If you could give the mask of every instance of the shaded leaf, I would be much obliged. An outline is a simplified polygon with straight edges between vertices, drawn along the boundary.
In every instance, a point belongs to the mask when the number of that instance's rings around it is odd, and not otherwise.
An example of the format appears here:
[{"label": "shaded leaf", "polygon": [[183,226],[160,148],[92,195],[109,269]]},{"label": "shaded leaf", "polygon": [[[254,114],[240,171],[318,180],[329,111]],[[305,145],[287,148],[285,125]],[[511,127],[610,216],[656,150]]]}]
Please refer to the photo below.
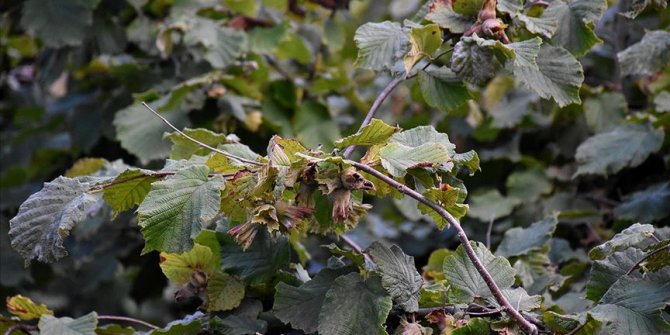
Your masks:
[{"label": "shaded leaf", "polygon": [[[193,155],[206,155],[211,152],[209,149],[204,148],[176,132],[164,134],[163,138],[168,139],[173,142],[169,158],[174,159],[174,160],[185,159],[189,159]],[[183,133],[203,143],[216,148],[218,145],[226,142],[226,136],[222,134],[218,134],[206,129],[199,128],[195,129],[186,128],[182,130]]]},{"label": "shaded leaf", "polygon": [[578,169],[574,176],[589,174],[597,174],[606,176],[610,174],[616,173],[625,168],[638,166],[646,160],[648,156],[661,148],[664,137],[664,132],[655,128],[648,124],[626,123],[607,132],[598,134],[589,138],[579,145],[575,157],[578,164]]},{"label": "shaded leaf", "polygon": [[497,74],[498,70],[501,69],[506,60],[514,57],[514,52],[499,41],[480,39],[476,34],[472,36],[464,37],[455,45],[450,63],[450,67],[452,71],[465,81],[476,86],[482,86]]},{"label": "shaded leaf", "polygon": [[460,106],[466,102],[471,98],[469,91],[463,85],[460,79],[446,66],[441,67],[430,66],[426,70],[419,72],[418,79],[420,89],[424,98],[429,105],[444,111],[452,110]]},{"label": "shaded leaf", "polygon": [[535,201],[541,196],[552,191],[552,186],[544,170],[539,168],[532,168],[527,170],[515,172],[509,175],[506,181],[508,196],[518,198],[524,201]]},{"label": "shaded leaf", "polygon": [[559,24],[558,28],[554,34],[552,41],[555,44],[562,46],[576,56],[581,56],[590,50],[594,45],[602,42],[593,31],[593,24],[599,20],[607,8],[607,2],[604,0],[568,0],[567,3],[563,1],[556,1],[555,16]]},{"label": "shaded leaf", "polygon": [[475,18],[462,15],[459,14],[454,11],[451,1],[440,0],[442,1],[432,1],[425,19],[437,24],[442,28],[447,29],[454,34],[463,33],[469,29],[475,22]]},{"label": "shaded leaf", "polygon": [[159,175],[155,175],[151,171],[139,169],[128,169],[120,174],[115,178],[103,190],[103,198],[108,205],[116,212],[122,212],[128,210],[141,203],[149,192],[151,188],[151,184],[161,178]]},{"label": "shaded leaf", "polygon": [[396,244],[389,248],[379,242],[375,242],[365,251],[370,255],[377,266],[377,270],[381,276],[383,286],[387,291],[395,303],[406,312],[416,312],[418,309],[419,291],[423,283],[423,279],[416,269],[414,262],[414,258],[405,254]]},{"label": "shaded leaf", "polygon": [[[457,188],[446,185],[441,188],[431,188],[425,191],[423,195],[428,199],[436,203],[443,208],[458,220],[467,214],[469,207],[468,205],[462,203],[461,191]],[[422,203],[418,203],[418,208],[423,214],[430,215],[439,229],[443,229],[449,225],[449,222],[438,213],[424,204]]]},{"label": "shaded leaf", "polygon": [[[237,279],[227,273],[220,271],[215,271],[209,278],[206,289],[207,295],[206,311],[224,311],[232,309],[238,306],[244,297],[245,293],[245,285]],[[218,263],[216,267],[218,269]]]},{"label": "shaded leaf", "polygon": [[650,223],[664,218],[670,215],[670,206],[667,205],[670,203],[670,183],[666,182],[653,185],[641,191],[632,194],[625,197],[623,202],[614,209],[614,214],[617,218],[646,223]]},{"label": "shaded leaf", "polygon": [[480,220],[486,222],[510,215],[514,208],[521,203],[521,200],[515,197],[503,197],[497,189],[490,189],[490,190],[477,192],[478,193],[472,195],[469,202],[470,210],[468,213],[469,216]]},{"label": "shaded leaf", "polygon": [[558,221],[556,216],[551,216],[539,221],[538,221],[526,228],[515,227],[506,231],[502,240],[496,251],[496,255],[508,257],[513,256],[518,256],[526,254],[534,250],[539,250],[548,243],[556,228]]},{"label": "shaded leaf", "polygon": [[90,185],[74,179],[63,177],[59,177],[49,183],[45,183],[43,189],[31,195],[20,207],[16,216],[9,221],[10,227],[9,233],[12,247],[27,261],[36,258],[42,262],[53,262],[67,255],[67,251],[63,246],[64,240],[75,226],[87,218],[89,211],[95,208],[98,198],[88,193]]},{"label": "shaded leaf", "polygon": [[424,57],[430,58],[435,51],[439,48],[442,43],[442,34],[440,28],[434,24],[430,24],[425,26],[411,28],[409,35],[410,49],[404,57],[405,72],[409,73],[410,71],[418,61]]},{"label": "shaded leaf", "polygon": [[373,276],[364,281],[358,273],[351,273],[336,279],[326,294],[319,318],[318,333],[325,335],[347,335],[370,334],[387,334],[383,325],[392,306],[391,298],[387,296],[379,277]]},{"label": "shaded leaf", "polygon": [[653,234],[655,229],[652,225],[636,223],[625,229],[613,237],[613,238],[598,246],[593,248],[589,253],[590,259],[599,260],[603,259],[606,257],[616,251],[635,246],[640,243],[650,238]]},{"label": "shaded leaf", "polygon": [[667,0],[633,0],[628,7],[626,12],[620,14],[630,19],[634,19],[645,10],[648,8],[654,8],[658,10],[666,9],[667,5]]},{"label": "shaded leaf", "polygon": [[647,32],[639,42],[632,45],[617,54],[617,56],[620,66],[621,75],[651,76],[665,67],[670,61],[670,32],[658,30]]},{"label": "shaded leaf", "polygon": [[236,243],[232,241],[221,247],[222,270],[234,273],[251,282],[263,282],[276,275],[278,270],[284,268],[288,265],[289,255],[289,246],[288,239],[282,236],[273,241],[267,232],[260,231],[249,248],[245,251]]},{"label": "shaded leaf", "polygon": [[610,130],[623,123],[624,119],[628,112],[627,103],[624,96],[620,93],[616,92],[606,92],[594,97],[589,98],[584,101],[584,113],[587,124],[594,132],[598,133]]},{"label": "shaded leaf", "polygon": [[201,318],[205,315],[201,312],[196,312],[195,314],[189,315],[182,319],[173,321],[167,324],[164,328],[158,329],[152,331],[147,335],[197,335],[201,331],[202,323]]},{"label": "shaded leaf", "polygon": [[451,159],[447,150],[441,143],[427,143],[416,147],[412,147],[397,143],[389,143],[380,150],[380,154],[382,166],[392,175],[398,177],[404,176],[408,168],[425,167],[434,167],[440,164],[449,162]]},{"label": "shaded leaf", "polygon": [[36,36],[47,46],[57,48],[65,46],[80,46],[87,34],[87,29],[90,28],[93,22],[93,12],[99,1],[79,0],[75,0],[58,2],[35,0],[28,0],[23,5],[22,14],[20,23],[22,27]]}]

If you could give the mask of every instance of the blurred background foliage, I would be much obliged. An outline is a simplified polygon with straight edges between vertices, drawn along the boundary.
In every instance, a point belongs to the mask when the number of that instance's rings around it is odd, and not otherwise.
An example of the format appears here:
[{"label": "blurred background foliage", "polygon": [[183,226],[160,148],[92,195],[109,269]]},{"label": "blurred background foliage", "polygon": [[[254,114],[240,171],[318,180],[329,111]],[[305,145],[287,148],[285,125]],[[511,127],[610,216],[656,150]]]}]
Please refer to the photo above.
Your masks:
[{"label": "blurred background foliage", "polygon": [[[353,66],[358,52],[352,38],[357,27],[366,22],[411,19],[417,12],[426,14],[423,1],[271,0],[95,0],[25,1],[5,0],[0,5],[0,68],[0,137],[0,297],[23,293],[65,315],[79,316],[94,310],[101,314],[125,314],[161,324],[192,311],[198,304],[176,304],[158,265],[157,253],[139,256],[143,242],[132,213],[97,218],[77,227],[66,243],[71,255],[52,265],[34,263],[28,269],[8,244],[8,223],[20,204],[46,182],[77,167],[76,162],[85,156],[152,168],[160,167],[169,152],[170,142],[162,136],[168,129],[138,103],[151,100],[176,127],[203,128],[234,135],[261,154],[273,134],[296,138],[309,147],[330,150],[332,141],[355,131],[371,103],[392,78]],[[462,223],[474,240],[485,241],[488,224],[492,223],[492,245],[496,245],[506,230],[516,226],[524,227],[557,211],[560,224],[552,242],[552,259],[574,286],[558,295],[557,303],[566,311],[577,312],[583,309],[569,291],[583,287],[587,261],[585,250],[637,221],[667,227],[670,210],[670,154],[667,135],[662,148],[634,167],[601,176],[575,176],[575,149],[591,135],[611,129],[626,118],[648,118],[655,126],[670,129],[669,97],[670,67],[643,79],[620,76],[615,54],[641,39],[646,29],[668,29],[670,11],[644,12],[635,20],[622,19],[613,4],[593,29],[602,42],[580,58],[586,78],[579,94],[584,104],[562,107],[514,84],[514,80],[501,74],[482,89],[471,89],[472,101],[454,108],[433,108],[423,99],[417,79],[401,82],[376,116],[405,129],[429,124],[448,134],[461,153],[474,148],[482,159],[481,172],[465,178],[471,211]],[[431,251],[457,245],[452,230],[438,231],[411,198],[375,200],[375,209],[349,236],[363,246],[379,239],[397,243],[423,267]],[[305,242],[313,257],[307,266],[310,273],[322,268],[330,253],[319,246],[333,242],[329,237],[314,236]],[[635,193],[649,188],[656,193]]]}]

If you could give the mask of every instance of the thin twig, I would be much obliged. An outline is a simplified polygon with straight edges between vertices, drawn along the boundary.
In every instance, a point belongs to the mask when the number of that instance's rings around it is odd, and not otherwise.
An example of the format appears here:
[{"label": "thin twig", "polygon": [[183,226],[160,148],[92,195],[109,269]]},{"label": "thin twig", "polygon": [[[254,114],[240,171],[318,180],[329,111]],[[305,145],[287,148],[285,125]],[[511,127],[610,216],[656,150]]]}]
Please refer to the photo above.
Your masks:
[{"label": "thin twig", "polygon": [[494,222],[494,218],[492,217],[488,224],[487,229],[486,235],[485,244],[488,249],[490,249],[491,237],[493,224]]},{"label": "thin twig", "polygon": [[[359,128],[359,131],[364,127],[370,123],[376,112],[384,101],[397,85],[404,80],[401,78],[395,78],[391,81],[390,81],[375,100],[373,104],[369,110]],[[355,149],[357,147],[353,145],[348,147],[344,150],[343,157],[348,158]]]},{"label": "thin twig", "polygon": [[436,212],[453,226],[462,245],[468,257],[473,263],[485,282],[491,292],[504,311],[518,323],[522,329],[529,333],[534,335],[538,334],[538,330],[536,326],[527,320],[513,307],[502,293],[500,289],[491,275],[477,256],[465,232],[459,222],[448,212],[442,207],[426,198],[421,194],[401,183],[367,165],[353,161],[347,161],[356,168],[365,172],[396,188],[400,192],[411,197],[427,206]]},{"label": "thin twig", "polygon": [[154,114],[159,117],[162,121],[179,134],[189,140],[201,147],[205,148],[220,154],[228,158],[233,159],[245,163],[259,166],[264,164],[262,163],[243,158],[219,149],[213,147],[199,141],[191,137],[180,130],[173,125],[165,118],[157,112],[145,102],[141,103]]},{"label": "thin twig", "polygon": [[99,315],[97,320],[124,321],[143,325],[144,326],[153,329],[159,329],[161,328],[157,326],[142,320],[137,319],[129,317],[119,316],[103,315]]},{"label": "thin twig", "polygon": [[667,244],[657,249],[650,252],[632,266],[626,273],[626,275],[629,275],[637,268],[646,260],[652,256],[660,252],[665,250],[669,250],[670,252],[670,244]]},{"label": "thin twig", "polygon": [[7,335],[11,335],[14,331],[19,330],[26,334],[30,335],[32,331],[37,330],[37,327],[33,325],[21,324],[15,324],[11,326],[2,334]]},{"label": "thin twig", "polygon": [[369,255],[365,253],[359,245],[354,241],[347,236],[343,234],[338,236],[357,253],[358,253],[364,256],[364,257],[368,262],[372,262]]}]

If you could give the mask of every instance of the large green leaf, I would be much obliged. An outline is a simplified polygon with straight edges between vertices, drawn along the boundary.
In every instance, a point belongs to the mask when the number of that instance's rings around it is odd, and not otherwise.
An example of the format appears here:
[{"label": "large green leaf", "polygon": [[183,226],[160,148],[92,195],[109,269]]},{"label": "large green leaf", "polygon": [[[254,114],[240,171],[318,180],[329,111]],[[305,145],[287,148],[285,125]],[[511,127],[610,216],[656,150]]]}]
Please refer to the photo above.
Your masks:
[{"label": "large green leaf", "polygon": [[206,307],[207,311],[223,311],[232,309],[238,306],[241,302],[245,295],[245,286],[243,282],[228,274],[219,270],[214,272],[209,278],[206,289],[207,295],[207,303]]},{"label": "large green leaf", "polygon": [[541,196],[552,191],[552,185],[548,178],[544,169],[538,168],[532,168],[522,171],[518,171],[509,175],[506,181],[508,196],[517,198],[527,202],[536,200]]},{"label": "large green leaf", "polygon": [[624,75],[650,76],[667,66],[670,61],[670,32],[659,30],[647,32],[640,41],[630,46],[616,55],[619,61],[621,74]]},{"label": "large green leaf", "polygon": [[354,38],[355,43],[359,49],[356,65],[360,67],[380,71],[388,70],[394,72],[395,70],[395,63],[401,59],[409,49],[409,40],[407,34],[402,28],[399,23],[387,21],[379,23],[367,23],[359,27],[356,31]]},{"label": "large green leaf", "polygon": [[109,186],[104,187],[103,199],[116,213],[128,210],[142,202],[151,189],[151,184],[162,177],[152,174],[152,171],[139,169],[128,169],[120,174],[112,180]]},{"label": "large green leaf", "polygon": [[447,29],[451,32],[457,34],[466,32],[475,22],[477,20],[473,17],[464,16],[459,14],[454,11],[451,1],[432,1],[427,14],[425,18],[428,20],[437,24],[442,28]]},{"label": "large green leaf", "polygon": [[560,1],[553,1],[543,10],[541,15],[537,17],[524,14],[523,12],[524,6],[524,0],[501,0],[497,2],[497,9],[502,12],[509,14],[511,17],[516,18],[524,24],[527,30],[533,33],[543,35],[544,37],[551,38],[559,25],[557,15],[560,9],[564,4]]},{"label": "large green leaf", "polygon": [[419,291],[423,283],[423,279],[416,269],[413,257],[407,255],[396,245],[388,247],[379,242],[374,242],[367,250],[367,252],[377,266],[377,271],[381,274],[382,284],[398,307],[402,308],[406,312],[412,313],[417,311],[419,307]]},{"label": "large green leaf", "polygon": [[182,285],[188,283],[191,279],[193,272],[197,270],[202,271],[208,275],[213,274],[219,267],[219,259],[218,255],[214,255],[212,251],[209,247],[196,243],[191,250],[185,252],[180,254],[170,253],[161,253],[160,262],[161,269],[167,278],[172,282],[178,285]]},{"label": "large green leaf", "polygon": [[617,218],[640,222],[649,223],[662,219],[670,215],[670,188],[670,183],[666,182],[653,185],[641,191],[633,193],[625,198],[623,202],[614,209],[614,214]]},{"label": "large green leaf", "polygon": [[327,293],[319,317],[318,333],[324,335],[388,334],[383,325],[392,306],[392,301],[382,286],[380,278],[374,275],[364,281],[358,273],[351,273],[336,279]]},{"label": "large green leaf", "polygon": [[476,35],[464,37],[455,45],[450,63],[450,67],[452,71],[465,81],[476,86],[482,86],[489,80],[495,76],[502,67],[506,60],[514,58],[514,52],[499,41],[482,39]]},{"label": "large green leaf", "polygon": [[538,250],[548,243],[555,230],[558,223],[557,217],[551,216],[536,222],[527,228],[516,227],[506,231],[502,240],[496,251],[496,255],[508,257],[513,256],[518,256],[526,254],[534,250]]},{"label": "large green leaf", "polygon": [[587,124],[594,132],[598,133],[608,131],[623,123],[624,119],[628,112],[627,103],[623,94],[616,92],[606,92],[594,97],[590,97],[584,101],[584,113]]},{"label": "large green leaf", "polygon": [[[443,208],[453,216],[454,218],[459,219],[467,214],[469,206],[463,203],[464,197],[460,188],[445,185],[441,188],[434,187],[426,190],[423,194],[426,198],[434,202]],[[443,229],[449,225],[448,221],[438,213],[423,203],[417,203],[419,211],[424,214],[431,216],[439,230]]]},{"label": "large green leaf", "polygon": [[289,246],[288,239],[282,236],[273,240],[266,231],[260,231],[248,249],[244,250],[235,242],[231,241],[222,246],[221,251],[222,268],[226,271],[237,274],[246,280],[261,283],[276,275],[279,270],[284,268],[288,265],[289,257]]},{"label": "large green leaf", "polygon": [[579,89],[584,79],[583,70],[580,63],[566,50],[560,47],[543,44],[538,52],[536,60],[537,67],[527,66],[522,65],[514,67],[514,72],[517,80],[526,87],[546,99],[553,98],[559,106],[563,107],[572,103],[578,103],[581,101],[579,95]]},{"label": "large green leaf", "polygon": [[90,187],[88,183],[65,177],[59,177],[49,183],[45,183],[43,189],[31,195],[20,207],[16,216],[9,221],[10,227],[9,233],[12,247],[27,261],[36,258],[42,262],[53,262],[67,255],[67,251],[63,246],[64,239],[68,236],[71,230],[88,216],[89,212],[99,200],[96,196],[87,193]]},{"label": "large green leaf", "polygon": [[[540,99],[538,95],[522,87],[517,87],[512,76],[498,76],[489,82],[484,91],[482,104],[488,113],[492,118],[491,126],[495,128],[511,128],[516,126],[524,120],[524,119],[533,112],[532,106],[537,103]],[[533,59],[533,66],[537,66]]]},{"label": "large green leaf", "polygon": [[593,248],[589,253],[590,257],[595,260],[601,260],[616,251],[635,246],[647,240],[653,235],[655,228],[649,224],[642,224],[636,223],[617,234],[611,239],[600,245]]},{"label": "large green leaf", "polygon": [[291,286],[281,281],[276,287],[275,299],[273,309],[277,317],[282,321],[286,323],[290,323],[292,327],[310,333],[316,332],[319,324],[319,316],[326,294],[330,288],[335,279],[351,271],[351,268],[345,268],[333,269],[327,268],[322,270],[312,279],[298,287]]},{"label": "large green leaf", "polygon": [[[225,27],[221,27],[216,21],[200,18],[189,20],[188,28],[184,34],[183,39],[185,44],[191,48],[189,49],[196,59],[202,58],[211,64],[212,67],[220,69],[232,64],[247,48],[247,40],[246,33],[236,29]],[[203,48],[204,52],[197,49],[198,46]]]},{"label": "large green leaf", "polygon": [[[629,248],[622,251],[612,253],[604,259],[594,261],[591,270],[589,280],[586,286],[586,290],[585,297],[595,302],[599,301],[612,284],[621,278],[625,276],[628,271],[640,260],[645,257],[646,253],[639,249],[633,248]],[[636,278],[642,278],[642,274],[633,271],[629,276]]]},{"label": "large green leaf", "polygon": [[294,119],[293,126],[297,134],[297,138],[301,143],[309,148],[316,148],[322,144],[326,150],[331,149],[331,143],[340,138],[341,136],[338,126],[332,119],[328,111],[327,107],[314,101],[305,101],[299,107]]},{"label": "large green leaf", "polygon": [[[149,161],[167,157],[170,151],[170,146],[169,142],[162,139],[162,135],[168,128],[161,120],[144,107],[141,103],[137,102],[117,112],[115,115],[113,123],[116,130],[117,138],[120,142],[122,147],[139,158],[141,163],[146,165]],[[178,128],[182,128],[188,124],[188,119],[185,111],[179,108],[163,111],[161,115]],[[155,111],[166,103],[169,97],[167,96],[149,104]]]},{"label": "large green leaf", "polygon": [[607,8],[607,4],[606,0],[558,0],[556,6],[554,14],[558,21],[559,25],[552,39],[553,43],[562,46],[577,56],[581,56],[590,50],[594,45],[602,42],[593,31],[593,24],[599,20]]},{"label": "large green leaf", "polygon": [[192,249],[193,244],[192,238],[198,234],[203,226],[209,223],[219,211],[220,203],[220,192],[224,185],[224,179],[219,174],[209,178],[209,168],[205,166],[192,166],[179,171],[174,175],[152,184],[152,189],[138,209],[138,223],[142,228],[146,244],[143,253],[155,250],[178,253]]},{"label": "large green leaf", "polygon": [[598,134],[589,138],[578,146],[575,157],[579,167],[574,176],[589,174],[599,174],[605,176],[616,173],[625,168],[638,166],[646,160],[648,156],[661,148],[664,138],[664,132],[655,128],[648,124],[627,123],[608,132]]},{"label": "large green leaf", "polygon": [[338,148],[342,148],[354,145],[370,146],[384,143],[395,133],[401,130],[397,127],[393,127],[378,119],[373,118],[369,124],[365,126],[354,134],[338,140],[333,144]]},{"label": "large green leaf", "polygon": [[592,311],[593,316],[604,323],[604,327],[610,334],[635,335],[652,335],[666,333],[670,328],[670,324],[662,319],[660,311],[670,300],[670,282],[659,283],[633,278],[622,278],[609,288],[596,307]]},{"label": "large green leaf", "polygon": [[93,11],[100,1],[80,0],[54,1],[28,0],[23,5],[23,9],[20,23],[23,28],[32,33],[42,41],[46,46],[56,48],[67,46],[78,46],[82,44],[93,22]]},{"label": "large green leaf", "polygon": [[[443,270],[446,278],[451,286],[454,296],[452,303],[471,303],[477,298],[486,298],[492,296],[491,292],[486,283],[466,253],[462,245],[451,254],[444,259]],[[476,242],[470,242],[476,255],[493,278],[495,282],[500,289],[505,289],[511,287],[514,283],[515,272],[508,260],[500,256],[494,256],[482,243]]]},{"label": "large green leaf", "polygon": [[427,143],[414,147],[408,146],[398,143],[389,143],[380,150],[379,154],[381,158],[382,166],[391,174],[396,177],[400,177],[404,176],[408,168],[427,167],[432,167],[449,162],[451,159],[447,149],[441,143]]},{"label": "large green leaf", "polygon": [[470,210],[468,213],[469,216],[480,220],[486,222],[504,217],[512,213],[513,209],[518,205],[521,204],[521,200],[515,197],[504,197],[497,189],[491,189],[484,191],[480,191],[472,195],[469,202]]},{"label": "large green leaf", "polygon": [[210,319],[210,329],[214,330],[214,333],[224,335],[251,335],[259,333],[264,334],[267,332],[267,321],[258,318],[259,314],[263,311],[263,306],[261,302],[257,300],[246,299],[232,312],[225,316],[215,316]]},{"label": "large green leaf", "polygon": [[426,70],[419,72],[418,81],[421,92],[424,98],[429,105],[444,111],[450,111],[460,106],[469,100],[471,97],[469,92],[462,83],[460,79],[446,66],[441,67],[430,66]]},{"label": "large green leaf", "polygon": [[[198,144],[175,132],[164,134],[164,138],[168,139],[173,142],[169,158],[176,160],[183,159],[188,159],[193,155],[205,155],[211,152],[209,149],[203,148]],[[218,145],[226,142],[226,135],[215,133],[209,130],[200,128],[196,129],[191,129],[187,128],[182,131],[184,133],[200,142],[216,148]]]},{"label": "large green leaf", "polygon": [[160,329],[156,329],[147,334],[150,335],[196,335],[201,332],[202,324],[202,319],[204,315],[202,312],[196,312],[196,313],[189,315],[182,319],[173,321],[169,323],[164,327]]},{"label": "large green leaf", "polygon": [[40,319],[38,325],[41,334],[46,335],[94,335],[96,334],[95,330],[98,322],[96,312],[92,312],[77,319],[66,317],[57,318],[51,315],[43,314]]}]

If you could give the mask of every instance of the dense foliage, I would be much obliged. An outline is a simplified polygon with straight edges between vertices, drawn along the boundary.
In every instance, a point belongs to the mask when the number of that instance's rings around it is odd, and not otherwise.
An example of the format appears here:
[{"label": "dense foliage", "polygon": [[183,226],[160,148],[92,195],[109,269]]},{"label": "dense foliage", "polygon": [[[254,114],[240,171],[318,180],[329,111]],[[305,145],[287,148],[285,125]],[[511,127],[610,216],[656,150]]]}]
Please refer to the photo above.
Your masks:
[{"label": "dense foliage", "polygon": [[0,317],[0,333],[9,334],[383,334],[662,334],[670,331],[670,14],[665,0],[410,0],[406,1],[290,0],[26,0],[1,3],[2,87],[0,193],[0,291],[7,297],[6,310]]}]

